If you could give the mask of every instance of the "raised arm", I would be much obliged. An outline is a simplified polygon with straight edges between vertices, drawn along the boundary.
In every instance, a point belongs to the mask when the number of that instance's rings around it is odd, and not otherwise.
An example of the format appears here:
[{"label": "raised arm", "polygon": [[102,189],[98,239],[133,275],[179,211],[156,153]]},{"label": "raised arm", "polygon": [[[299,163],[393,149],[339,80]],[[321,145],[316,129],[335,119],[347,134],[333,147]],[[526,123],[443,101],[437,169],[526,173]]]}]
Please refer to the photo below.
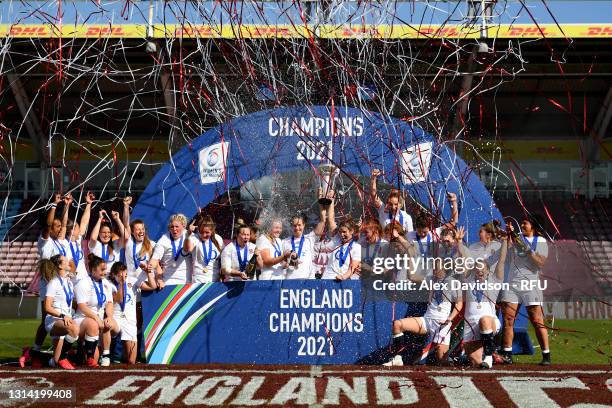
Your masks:
[{"label": "raised arm", "polygon": [[85,209],[81,218],[80,227],[80,232],[82,237],[85,237],[89,226],[91,211],[92,204],[95,199],[94,194],[90,191],[88,191],[85,196],[86,204]]},{"label": "raised arm", "polygon": [[127,241],[131,235],[130,218],[130,206],[132,202],[132,197],[130,196],[126,196],[123,200],[123,221],[125,232],[125,239],[126,243]]},{"label": "raised arm", "polygon": [[101,225],[104,215],[106,215],[106,211],[104,210],[100,210],[98,219],[93,229],[92,230],[88,244],[90,249],[93,249],[98,238]]},{"label": "raised arm", "polygon": [[[182,249],[183,253],[191,253],[195,248],[195,246],[192,240],[190,239],[197,227],[196,224],[196,220],[195,217],[191,224],[187,227],[186,239],[184,240],[183,247]],[[215,237],[211,237],[212,240]]]},{"label": "raised arm", "polygon": [[64,200],[64,206],[62,214],[62,221],[61,228],[60,232],[58,236],[58,239],[64,239],[66,236],[67,223],[68,219],[69,210],[70,206],[73,201],[72,195],[69,193],[64,197],[63,202]]},{"label": "raised arm", "polygon": [[370,183],[370,198],[373,202],[376,208],[379,209],[383,204],[382,200],[381,199],[377,193],[377,178],[380,174],[381,176],[381,171],[378,169],[373,169],[371,174]]},{"label": "raised arm", "polygon": [[325,230],[325,226],[327,214],[327,209],[321,205],[319,205],[320,220],[318,224],[315,227],[313,231],[316,236],[321,237],[323,234]]},{"label": "raised arm", "polygon": [[120,235],[120,239],[119,240],[123,247],[126,240],[125,232],[125,228],[117,211],[112,211],[111,213],[113,221],[117,224]]},{"label": "raised arm", "polygon": [[337,229],[337,225],[335,219],[335,200],[334,193],[335,192],[331,191],[331,203],[327,208],[326,213],[327,211],[327,221],[330,234],[330,235],[334,235],[335,234]]},{"label": "raised arm", "polygon": [[505,263],[507,256],[509,239],[510,241],[511,237],[508,233],[508,236],[504,239],[502,239],[502,244],[500,250],[500,255],[495,270],[495,274],[498,280],[503,280],[504,278]]},{"label": "raised arm", "polygon": [[53,197],[53,202],[47,214],[46,223],[46,227],[43,231],[42,235],[44,239],[49,239],[49,231],[52,227],[55,216],[56,208],[58,204],[62,201],[61,195],[59,193],[55,193]]},{"label": "raised arm", "polygon": [[447,193],[447,198],[449,202],[451,205],[451,222],[452,226],[456,226],[458,223],[458,212],[457,197],[455,193]]}]

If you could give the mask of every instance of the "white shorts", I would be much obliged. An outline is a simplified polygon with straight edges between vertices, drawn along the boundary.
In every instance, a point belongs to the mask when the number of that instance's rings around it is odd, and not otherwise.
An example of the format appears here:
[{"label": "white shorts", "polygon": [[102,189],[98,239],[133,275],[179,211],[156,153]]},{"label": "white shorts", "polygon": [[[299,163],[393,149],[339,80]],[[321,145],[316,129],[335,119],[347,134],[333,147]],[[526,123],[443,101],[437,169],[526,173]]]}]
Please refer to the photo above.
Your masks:
[{"label": "white shorts", "polygon": [[120,330],[121,341],[132,341],[137,342],[137,325],[136,321],[129,321],[128,319],[115,316],[115,319],[117,322],[121,331]]},{"label": "white shorts", "polygon": [[450,343],[451,334],[450,332],[451,324],[448,324],[442,327],[441,326],[438,320],[430,318],[423,317],[419,317],[421,323],[428,333],[429,339],[432,343],[444,345],[449,345]]},{"label": "white shorts", "polygon": [[212,274],[208,273],[210,274],[203,274],[193,275],[192,278],[192,283],[208,283],[212,282]]},{"label": "white shorts", "polygon": [[46,315],[44,322],[45,329],[47,333],[50,333],[56,321],[58,321],[62,320],[61,318],[49,315]]},{"label": "white shorts", "polygon": [[518,290],[511,287],[511,289],[507,291],[502,291],[500,303],[501,302],[516,304],[522,304],[525,306],[543,306],[543,294],[541,290],[536,288],[536,289],[525,291]]},{"label": "white shorts", "polygon": [[499,320],[496,316],[482,316],[479,318],[473,318],[464,321],[464,325],[463,340],[464,343],[470,342],[477,341],[481,340],[480,333],[479,323],[479,319],[483,317],[493,317],[495,324],[494,334],[498,333],[501,327],[501,324]]}]

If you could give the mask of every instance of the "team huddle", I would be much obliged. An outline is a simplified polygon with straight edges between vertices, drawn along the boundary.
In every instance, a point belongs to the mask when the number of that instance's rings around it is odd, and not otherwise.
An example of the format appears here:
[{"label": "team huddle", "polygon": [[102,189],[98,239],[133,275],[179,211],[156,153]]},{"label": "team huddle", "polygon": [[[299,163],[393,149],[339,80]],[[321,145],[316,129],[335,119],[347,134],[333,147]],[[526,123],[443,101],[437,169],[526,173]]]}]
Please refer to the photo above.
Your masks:
[{"label": "team huddle", "polygon": [[[451,326],[460,316],[464,318],[463,348],[474,366],[492,368],[495,337],[501,326],[496,313],[496,303],[501,302],[504,318],[502,360],[511,364],[513,325],[519,304],[526,306],[542,349],[544,365],[550,363],[547,332],[543,322],[542,291],[513,289],[509,291],[436,289],[453,280],[468,282],[504,282],[504,269],[509,264],[510,273],[505,282],[518,283],[527,279],[537,279],[547,256],[547,244],[537,219],[525,219],[521,225],[521,235],[516,235],[510,225],[503,234],[491,223],[480,228],[480,241],[468,247],[463,243],[464,229],[458,225],[458,211],[455,193],[447,195],[451,210],[451,219],[435,227],[433,217],[422,214],[414,219],[404,210],[402,196],[398,191],[392,191],[383,203],[377,191],[378,170],[373,170],[370,185],[370,198],[378,214],[356,223],[348,217],[336,222],[333,191],[320,191],[319,218],[312,231],[306,232],[306,218],[297,214],[289,220],[291,233],[282,239],[284,219],[269,218],[260,230],[239,220],[234,228],[233,239],[227,241],[217,234],[214,219],[201,211],[190,221],[182,214],[174,214],[168,219],[168,231],[156,242],[149,239],[144,221],[130,219],[131,196],[123,199],[123,213],[99,211],[97,220],[86,240],[94,196],[87,192],[83,212],[79,222],[69,219],[69,208],[73,201],[72,196],[55,194],[38,241],[40,286],[39,291],[43,317],[36,334],[34,347],[25,352],[20,360],[22,364],[39,353],[47,334],[52,338],[55,350],[50,365],[73,370],[76,363],[92,367],[109,366],[114,345],[121,341],[124,363],[135,363],[141,346],[140,335],[142,323],[141,293],[179,284],[255,280],[296,279],[365,279],[371,276],[375,258],[385,256],[384,249],[391,245],[415,258],[454,259],[466,258],[483,259],[483,263],[462,273],[442,267],[422,267],[415,273],[388,271],[394,280],[427,281],[433,283],[425,316],[404,318],[393,322],[392,357],[388,365],[404,364],[401,355],[405,347],[405,333],[426,334],[440,364],[448,360]],[[63,214],[56,218],[56,209],[63,203]]]}]

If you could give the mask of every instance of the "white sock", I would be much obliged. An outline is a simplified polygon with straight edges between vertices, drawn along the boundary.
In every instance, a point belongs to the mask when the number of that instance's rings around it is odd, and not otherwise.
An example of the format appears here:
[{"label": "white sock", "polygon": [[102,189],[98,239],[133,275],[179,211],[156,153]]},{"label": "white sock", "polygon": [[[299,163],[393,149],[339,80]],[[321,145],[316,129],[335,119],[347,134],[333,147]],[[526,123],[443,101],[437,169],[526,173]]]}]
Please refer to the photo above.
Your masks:
[{"label": "white sock", "polygon": [[99,336],[93,336],[85,335],[84,340],[87,341],[94,342],[92,341],[97,341],[99,338]]},{"label": "white sock", "polygon": [[483,334],[489,334],[493,332],[494,331],[490,329],[488,330],[481,330],[480,333]]},{"label": "white sock", "polygon": [[492,367],[493,365],[493,357],[491,356],[485,356],[483,361],[488,364],[489,367]]},{"label": "white sock", "polygon": [[511,352],[512,351],[512,347],[504,347],[503,350],[507,352]]},{"label": "white sock", "polygon": [[542,350],[542,354],[546,354],[550,353],[550,350],[548,349],[544,350]]},{"label": "white sock", "polygon": [[110,355],[110,350],[104,350],[102,354],[104,355],[102,356],[106,356]]},{"label": "white sock", "polygon": [[73,337],[69,335],[65,335],[64,338],[64,340],[68,343],[73,343],[77,341],[79,336]]},{"label": "white sock", "polygon": [[404,335],[403,331],[402,333],[395,334],[391,337],[396,338],[403,336]]}]

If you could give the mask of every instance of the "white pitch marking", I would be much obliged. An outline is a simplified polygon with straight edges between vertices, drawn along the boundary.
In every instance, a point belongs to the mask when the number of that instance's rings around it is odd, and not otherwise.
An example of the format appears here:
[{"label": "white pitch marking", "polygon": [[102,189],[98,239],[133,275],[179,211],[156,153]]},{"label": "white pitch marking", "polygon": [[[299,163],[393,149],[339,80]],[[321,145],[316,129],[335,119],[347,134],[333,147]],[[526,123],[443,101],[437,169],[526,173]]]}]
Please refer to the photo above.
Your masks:
[{"label": "white pitch marking", "polygon": [[[408,368],[400,369],[377,369],[369,370],[365,369],[327,370],[321,370],[320,374],[345,374],[349,373],[368,374],[386,374],[423,372],[428,375],[445,374],[455,375],[474,374],[490,375],[499,374],[512,374],[517,375],[528,374],[553,375],[576,374],[605,374],[612,375],[612,370],[540,370],[467,370],[431,370],[417,371]],[[77,374],[90,373],[98,375],[105,373],[138,373],[157,374],[162,375],[166,374],[189,373],[243,373],[266,374],[275,374],[279,375],[288,374],[309,374],[309,370],[286,370],[282,369],[278,370],[272,369],[204,369],[200,368],[196,369],[158,369],[154,366],[151,366],[147,369],[117,369],[99,370],[81,369],[60,371],[62,376],[69,374]],[[60,373],[57,369],[36,369],[34,370],[24,370],[6,371],[0,370],[0,376],[4,373],[12,375],[28,375],[37,374]]]}]

